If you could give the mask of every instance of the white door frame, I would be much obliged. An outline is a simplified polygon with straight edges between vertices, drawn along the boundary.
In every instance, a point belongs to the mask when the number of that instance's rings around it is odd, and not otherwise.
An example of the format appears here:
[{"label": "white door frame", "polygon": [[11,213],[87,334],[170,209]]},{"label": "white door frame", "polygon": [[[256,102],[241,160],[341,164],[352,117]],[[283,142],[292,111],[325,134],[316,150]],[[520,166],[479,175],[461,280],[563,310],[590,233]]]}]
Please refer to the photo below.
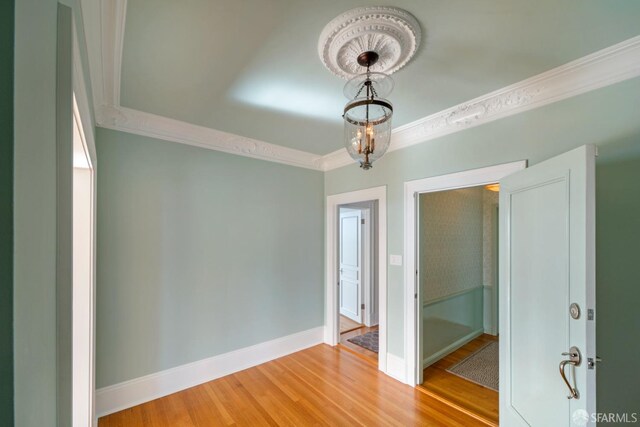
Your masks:
[{"label": "white door frame", "polygon": [[405,250],[405,269],[404,273],[405,287],[404,310],[405,314],[404,331],[404,336],[406,363],[406,383],[412,386],[419,384],[422,375],[421,356],[417,354],[419,350],[418,335],[421,331],[422,296],[420,288],[417,284],[417,265],[416,212],[417,194],[479,186],[498,182],[504,177],[519,170],[526,168],[528,162],[524,160],[504,164],[405,182],[404,187],[404,196],[405,218],[404,224]]},{"label": "white door frame", "polygon": [[325,307],[325,333],[324,342],[335,347],[339,342],[338,282],[338,232],[339,206],[354,203],[369,201],[377,201],[378,205],[377,213],[378,239],[378,259],[377,263],[378,273],[379,338],[378,369],[386,373],[387,363],[387,265],[386,261],[387,251],[387,219],[386,186],[381,186],[368,189],[328,196],[326,200],[326,225],[325,232],[326,254],[325,291],[326,302]]},{"label": "white door frame", "polygon": [[[94,130],[95,128],[88,95],[88,83],[85,79],[80,51],[78,34],[79,30],[73,20],[73,38],[72,61],[74,118],[82,130],[82,135],[86,149],[87,159],[91,167],[91,210],[92,214],[91,223],[91,264],[90,268],[92,273],[90,295],[91,305],[89,309],[90,327],[90,346],[87,353],[82,356],[88,358],[90,369],[90,387],[88,399],[90,417],[89,424],[93,427],[99,425],[95,409],[96,384],[95,379],[95,335],[96,275],[96,228],[97,170],[98,166]],[[85,425],[81,419],[78,425]],[[72,416],[74,411],[72,407]]]}]

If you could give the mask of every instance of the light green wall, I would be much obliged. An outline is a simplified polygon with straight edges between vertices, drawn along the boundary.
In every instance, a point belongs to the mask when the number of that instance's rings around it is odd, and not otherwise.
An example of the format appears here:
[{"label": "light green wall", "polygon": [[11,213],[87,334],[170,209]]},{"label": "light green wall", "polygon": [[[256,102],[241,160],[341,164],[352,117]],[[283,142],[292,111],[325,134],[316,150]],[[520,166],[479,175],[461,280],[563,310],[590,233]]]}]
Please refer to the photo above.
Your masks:
[{"label": "light green wall", "polygon": [[103,387],[287,335],[323,325],[323,173],[104,129],[97,129],[98,168],[97,289],[97,387]]},{"label": "light green wall", "polygon": [[14,50],[13,46],[14,36],[14,0],[0,2],[0,426],[8,426],[13,425],[14,414],[13,407],[13,264],[13,86]]},{"label": "light green wall", "polygon": [[[640,78],[631,80],[537,109],[390,153],[375,164],[372,170],[365,172],[352,165],[328,172],[325,176],[325,194],[329,195],[382,185],[387,185],[388,215],[388,251],[392,254],[403,254],[403,183],[406,181],[525,159],[534,164],[581,145],[591,143],[597,144],[600,149],[597,172],[606,170],[604,165],[640,157],[640,121],[637,114],[640,109]],[[603,258],[618,243],[615,237],[609,236],[609,242],[598,239],[598,319],[599,355],[605,359],[620,361],[614,366],[609,365],[610,375],[598,375],[600,410],[608,409],[617,397],[619,406],[630,408],[631,402],[638,403],[638,387],[626,393],[614,393],[617,383],[630,385],[628,372],[635,364],[638,352],[623,352],[635,338],[628,335],[631,328],[611,320],[623,317],[632,318],[637,324],[638,310],[631,311],[630,301],[640,301],[640,289],[637,285],[638,274],[632,263],[618,265],[621,270],[603,277],[606,264]],[[388,349],[393,355],[403,356],[403,267],[388,265]],[[598,225],[601,235],[602,227],[615,222],[610,209],[602,206],[607,200],[601,197],[598,201]],[[625,230],[638,237],[640,228],[632,219],[640,216],[638,203],[630,203]],[[637,176],[634,184],[622,182],[610,172],[611,186],[631,185],[637,193]],[[624,197],[635,197],[632,192],[617,191],[623,205]],[[624,295],[625,303],[621,305],[611,297]],[[621,243],[631,249],[636,240]]]},{"label": "light green wall", "polygon": [[[59,338],[67,339],[71,331],[57,328],[57,321],[69,317],[70,313],[57,313],[56,268],[57,247],[56,228],[57,217],[56,210],[56,139],[58,126],[56,125],[57,77],[56,71],[58,2],[54,0],[22,0],[15,3],[14,134],[14,345],[14,380],[15,424],[21,427],[52,426],[69,415],[67,395],[58,400],[58,385],[68,387],[68,382],[58,380],[58,362],[68,364],[69,360],[57,358]],[[60,2],[72,8],[76,28],[82,29],[82,22],[77,0],[64,0]],[[62,58],[70,58],[71,46],[65,46]],[[82,60],[86,65],[86,52],[80,47]],[[80,30],[80,46],[84,44]],[[89,83],[88,76],[85,69],[85,80]]]},{"label": "light green wall", "polygon": [[15,421],[18,426],[34,426],[54,425],[56,418],[56,307],[55,279],[56,275],[56,213],[56,151],[56,49],[57,1],[25,0],[16,3],[15,61],[15,134],[14,233],[15,242],[14,263],[14,299]]}]

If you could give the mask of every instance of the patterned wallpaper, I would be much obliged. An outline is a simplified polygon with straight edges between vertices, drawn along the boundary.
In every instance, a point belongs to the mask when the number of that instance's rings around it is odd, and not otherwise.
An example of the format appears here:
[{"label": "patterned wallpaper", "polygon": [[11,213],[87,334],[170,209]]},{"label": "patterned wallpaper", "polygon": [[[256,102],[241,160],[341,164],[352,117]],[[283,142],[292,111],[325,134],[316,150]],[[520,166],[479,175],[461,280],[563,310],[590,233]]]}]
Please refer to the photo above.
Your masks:
[{"label": "patterned wallpaper", "polygon": [[425,302],[474,288],[483,285],[483,194],[486,190],[481,187],[422,194],[420,198],[420,223],[419,227],[420,239],[420,277]]},{"label": "patterned wallpaper", "polygon": [[496,285],[497,271],[496,265],[497,251],[497,224],[496,211],[499,201],[499,193],[484,189],[483,192],[483,285],[490,286]]}]

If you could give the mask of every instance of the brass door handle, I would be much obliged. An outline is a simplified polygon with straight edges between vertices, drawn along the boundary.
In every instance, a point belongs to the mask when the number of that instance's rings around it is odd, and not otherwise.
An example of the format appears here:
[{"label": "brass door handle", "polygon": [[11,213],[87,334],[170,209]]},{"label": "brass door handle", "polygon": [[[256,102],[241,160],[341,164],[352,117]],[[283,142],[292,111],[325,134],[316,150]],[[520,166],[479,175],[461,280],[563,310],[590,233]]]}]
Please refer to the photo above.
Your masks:
[{"label": "brass door handle", "polygon": [[[565,374],[565,366],[568,365],[575,367],[580,366],[582,357],[578,347],[572,346],[569,352],[562,353],[563,356],[569,356],[569,359],[560,361],[559,368],[560,374],[564,382],[567,386],[571,394],[566,397],[569,399],[579,399],[579,393],[575,387],[570,384]],[[575,375],[574,377],[574,383],[575,381]]]}]

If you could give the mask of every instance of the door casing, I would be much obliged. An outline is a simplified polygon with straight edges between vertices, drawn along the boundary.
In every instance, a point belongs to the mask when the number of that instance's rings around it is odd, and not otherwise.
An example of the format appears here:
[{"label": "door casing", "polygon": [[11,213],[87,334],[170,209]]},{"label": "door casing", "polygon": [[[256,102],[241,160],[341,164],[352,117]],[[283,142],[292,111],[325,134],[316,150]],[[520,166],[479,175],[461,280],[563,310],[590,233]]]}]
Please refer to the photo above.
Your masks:
[{"label": "door casing", "polygon": [[326,203],[326,217],[325,240],[326,255],[325,276],[325,326],[324,343],[334,346],[339,343],[338,276],[338,244],[339,206],[356,203],[371,201],[377,202],[377,234],[378,238],[376,254],[377,260],[378,295],[379,307],[378,311],[379,339],[378,370],[388,374],[387,365],[387,262],[387,218],[386,185],[367,189],[327,196]]},{"label": "door casing", "polygon": [[422,193],[457,189],[484,185],[498,182],[507,175],[526,168],[527,164],[524,160],[509,163],[406,182],[404,186],[404,197],[405,215],[404,228],[405,254],[404,287],[405,291],[404,306],[405,317],[404,328],[405,357],[406,371],[404,382],[412,386],[422,383],[422,351],[421,347],[422,327],[421,317],[422,311],[422,297],[418,279],[417,258],[417,218],[416,214],[418,194]]}]

